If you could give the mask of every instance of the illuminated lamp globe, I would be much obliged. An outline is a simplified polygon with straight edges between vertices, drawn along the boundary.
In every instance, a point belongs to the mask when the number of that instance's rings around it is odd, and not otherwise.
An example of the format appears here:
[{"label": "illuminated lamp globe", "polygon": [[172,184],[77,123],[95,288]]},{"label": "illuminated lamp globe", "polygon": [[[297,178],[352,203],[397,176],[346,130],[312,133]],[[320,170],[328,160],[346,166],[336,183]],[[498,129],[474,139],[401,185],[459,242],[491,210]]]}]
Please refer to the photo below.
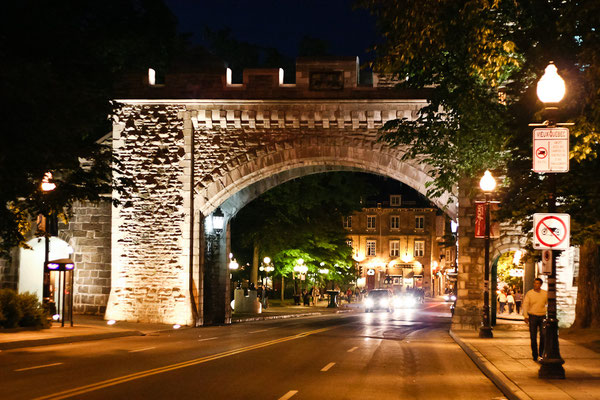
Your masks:
[{"label": "illuminated lamp globe", "polygon": [[566,89],[564,81],[557,72],[556,66],[551,62],[546,68],[544,74],[538,82],[537,87],[537,95],[540,100],[545,103],[557,103],[561,101],[565,95]]},{"label": "illuminated lamp globe", "polygon": [[493,191],[496,186],[496,182],[489,170],[486,170],[483,177],[481,178],[480,183],[480,187],[483,191],[488,192],[489,192]]},{"label": "illuminated lamp globe", "polygon": [[270,257],[267,256],[266,258],[265,256],[263,260],[264,264],[270,264],[271,260]]},{"label": "illuminated lamp globe", "polygon": [[229,263],[229,269],[232,270],[237,270],[239,267],[239,265],[235,259]]},{"label": "illuminated lamp globe", "polygon": [[224,215],[219,206],[213,213],[212,216],[212,225],[214,230],[218,232],[222,232],[224,225]]}]

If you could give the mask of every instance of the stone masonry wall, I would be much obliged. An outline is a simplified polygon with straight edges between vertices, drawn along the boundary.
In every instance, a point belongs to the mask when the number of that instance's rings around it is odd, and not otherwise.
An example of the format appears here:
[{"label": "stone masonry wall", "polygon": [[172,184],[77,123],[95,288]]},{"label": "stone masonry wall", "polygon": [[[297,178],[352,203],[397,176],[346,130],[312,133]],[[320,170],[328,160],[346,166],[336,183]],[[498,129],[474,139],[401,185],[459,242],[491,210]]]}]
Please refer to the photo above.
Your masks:
[{"label": "stone masonry wall", "polygon": [[113,137],[113,151],[122,163],[126,176],[134,181],[135,190],[120,196],[122,204],[113,215],[113,253],[112,288],[106,315],[106,319],[153,322],[191,324],[189,292],[189,249],[185,245],[185,236],[190,233],[185,228],[186,214],[184,204],[189,202],[184,185],[185,181],[183,164],[185,153],[182,112],[185,107],[174,105],[129,105],[125,104],[119,113]]},{"label": "stone masonry wall", "polygon": [[452,328],[457,330],[464,329],[477,329],[481,322],[481,312],[483,292],[484,239],[474,239],[475,225],[475,207],[472,200],[474,181],[467,179],[461,179],[459,185],[458,238],[459,242],[458,249],[457,304],[452,321]]},{"label": "stone masonry wall", "polygon": [[74,248],[75,274],[74,297],[74,313],[101,314],[105,312],[110,291],[111,265],[111,215],[112,203],[107,200],[99,203],[77,202],[73,208],[73,215],[69,222],[68,228],[60,232],[61,238],[70,244]]}]

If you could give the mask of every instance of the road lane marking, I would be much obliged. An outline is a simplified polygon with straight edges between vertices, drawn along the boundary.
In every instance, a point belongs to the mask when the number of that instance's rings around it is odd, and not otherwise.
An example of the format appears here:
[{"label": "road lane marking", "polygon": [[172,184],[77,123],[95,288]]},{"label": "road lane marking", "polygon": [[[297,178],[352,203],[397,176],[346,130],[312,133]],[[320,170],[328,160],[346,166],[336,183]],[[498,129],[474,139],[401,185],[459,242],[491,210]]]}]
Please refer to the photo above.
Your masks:
[{"label": "road lane marking", "polygon": [[155,347],[147,347],[149,348],[144,348],[132,350],[129,351],[129,353],[132,353],[145,351],[157,348]]},{"label": "road lane marking", "polygon": [[319,371],[324,372],[325,372],[329,370],[331,368],[337,363],[334,362],[332,362],[328,364]]},{"label": "road lane marking", "polygon": [[283,396],[278,399],[279,400],[287,400],[289,399],[297,393],[299,392],[296,390],[291,390],[288,392]]},{"label": "road lane marking", "polygon": [[262,348],[289,341],[306,337],[333,329],[340,326],[333,326],[300,333],[295,335],[280,338],[220,353],[165,366],[130,374],[78,387],[39,397],[33,400],[43,400],[50,399],[57,400],[75,396],[138,379],[183,368],[200,364],[226,357]]},{"label": "road lane marking", "polygon": [[248,332],[251,333],[256,333],[268,331],[270,329],[261,329],[263,330],[259,330]]},{"label": "road lane marking", "polygon": [[354,347],[350,349],[346,352],[351,352],[349,353],[356,351],[354,350],[358,349],[358,347]]},{"label": "road lane marking", "polygon": [[23,371],[36,369],[50,367],[64,364],[62,363],[51,363],[53,364],[49,364],[36,366],[24,368],[14,370],[15,372],[19,372]]},{"label": "road lane marking", "polygon": [[211,340],[218,339],[218,337],[211,337],[209,338],[200,339],[197,341],[206,341]]}]

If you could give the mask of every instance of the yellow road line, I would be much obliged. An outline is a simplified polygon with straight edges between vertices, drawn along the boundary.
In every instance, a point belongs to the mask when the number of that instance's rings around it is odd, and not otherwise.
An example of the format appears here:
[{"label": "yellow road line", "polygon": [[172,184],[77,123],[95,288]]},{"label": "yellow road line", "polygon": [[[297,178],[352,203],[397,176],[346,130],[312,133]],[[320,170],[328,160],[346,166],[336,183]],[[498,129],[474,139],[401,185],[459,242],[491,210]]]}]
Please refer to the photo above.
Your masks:
[{"label": "yellow road line", "polygon": [[56,393],[39,397],[33,400],[43,400],[50,399],[57,400],[79,395],[89,392],[112,386],[138,379],[195,365],[245,352],[270,346],[276,344],[305,337],[335,328],[336,327],[327,327],[277,339],[224,352],[157,368],[139,372],[86,385]]},{"label": "yellow road line", "polygon": [[291,390],[288,392],[283,396],[278,399],[279,400],[287,400],[294,396],[294,395],[298,393],[298,390]]}]

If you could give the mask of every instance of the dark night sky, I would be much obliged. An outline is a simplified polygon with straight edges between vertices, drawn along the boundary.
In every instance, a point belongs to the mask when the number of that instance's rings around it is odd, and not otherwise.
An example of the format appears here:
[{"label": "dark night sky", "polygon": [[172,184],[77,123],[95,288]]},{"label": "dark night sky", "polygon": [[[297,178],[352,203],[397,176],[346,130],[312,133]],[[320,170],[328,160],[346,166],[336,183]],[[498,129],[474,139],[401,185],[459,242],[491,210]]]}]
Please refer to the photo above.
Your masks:
[{"label": "dark night sky", "polygon": [[285,55],[295,58],[297,54],[297,45],[301,38],[305,35],[325,40],[331,44],[329,50],[333,55],[346,56],[359,56],[362,62],[368,59],[366,49],[374,44],[376,37],[374,20],[366,10],[352,10],[354,0],[164,0],[178,18],[180,31],[193,33],[193,43],[202,44],[202,33],[205,27],[215,30],[230,27],[234,37],[239,40],[266,47],[274,47]]}]

